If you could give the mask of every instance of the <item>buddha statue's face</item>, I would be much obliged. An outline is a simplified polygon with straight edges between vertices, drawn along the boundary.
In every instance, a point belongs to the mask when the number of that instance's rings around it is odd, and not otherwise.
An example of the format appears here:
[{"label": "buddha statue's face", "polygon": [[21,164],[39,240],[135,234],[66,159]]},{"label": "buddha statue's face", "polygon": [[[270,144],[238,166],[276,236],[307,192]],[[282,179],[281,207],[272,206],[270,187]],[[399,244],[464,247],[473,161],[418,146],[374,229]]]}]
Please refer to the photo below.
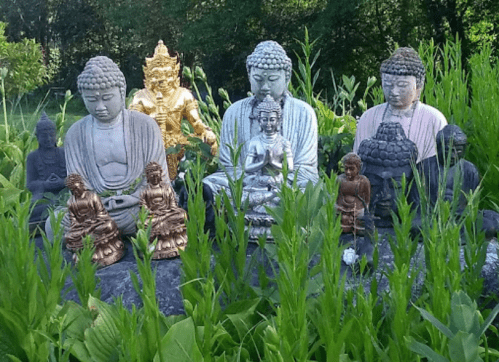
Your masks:
[{"label": "buddha statue's face", "polygon": [[148,182],[153,185],[155,186],[159,184],[161,182],[162,178],[160,170],[154,170],[147,175]]},{"label": "buddha statue's face", "polygon": [[344,172],[346,177],[348,181],[354,181],[355,179],[358,175],[360,170],[359,169],[357,164],[353,162],[346,162],[344,166]]},{"label": "buddha statue's face", "polygon": [[391,107],[398,110],[402,110],[410,108],[413,103],[419,98],[420,89],[417,89],[416,84],[416,77],[407,75],[393,75],[382,73],[382,87],[384,94],[386,100]]},{"label": "buddha statue's face", "polygon": [[83,182],[78,180],[73,183],[70,188],[73,195],[74,195],[77,197],[79,197],[84,193],[85,189]]},{"label": "buddha statue's face", "polygon": [[125,106],[120,92],[120,88],[116,86],[106,89],[82,89],[82,96],[86,107],[89,113],[100,122],[105,123],[112,123],[117,117]]},{"label": "buddha statue's face", "polygon": [[286,79],[286,75],[285,70],[265,69],[261,69],[253,66],[250,71],[249,78],[251,86],[251,91],[257,99],[262,100],[269,94],[274,100],[279,101],[283,96],[288,86],[288,82]]},{"label": "buddha statue's face", "polygon": [[371,186],[371,211],[377,216],[383,219],[391,220],[391,211],[397,212],[397,207],[396,203],[397,197],[397,193],[401,186],[402,175],[404,174],[409,182],[412,178],[412,168],[408,163],[406,166],[396,168],[371,165],[367,165],[364,175],[369,179]]},{"label": "buddha statue's face", "polygon": [[150,80],[153,90],[163,92],[167,91],[171,89],[175,86],[175,82],[178,77],[178,74],[176,70],[169,66],[165,67],[157,67],[153,69]]},{"label": "buddha statue's face", "polygon": [[437,145],[438,159],[440,164],[444,164],[447,159],[450,167],[451,167],[458,163],[464,156],[467,144],[466,141],[455,140],[452,138],[448,138],[443,141],[443,145],[441,141],[437,141]]},{"label": "buddha statue's face", "polygon": [[268,135],[273,135],[277,133],[279,125],[279,118],[277,112],[273,112],[261,111],[258,118],[258,121],[263,132]]},{"label": "buddha statue's face", "polygon": [[56,132],[54,128],[44,127],[43,128],[37,129],[36,136],[38,141],[39,147],[39,148],[44,149],[48,149],[55,148],[56,146]]}]

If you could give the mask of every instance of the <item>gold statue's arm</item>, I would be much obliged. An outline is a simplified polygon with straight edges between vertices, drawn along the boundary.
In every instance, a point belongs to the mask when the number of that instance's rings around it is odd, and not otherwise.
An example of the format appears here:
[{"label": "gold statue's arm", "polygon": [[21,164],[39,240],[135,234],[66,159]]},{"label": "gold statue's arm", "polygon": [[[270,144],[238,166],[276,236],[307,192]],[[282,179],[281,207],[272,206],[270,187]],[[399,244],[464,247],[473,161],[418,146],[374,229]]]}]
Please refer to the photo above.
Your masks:
[{"label": "gold statue's arm", "polygon": [[211,146],[211,151],[212,155],[216,155],[218,148],[217,139],[211,128],[205,125],[200,118],[197,103],[197,102],[190,92],[188,97],[186,97],[185,103],[186,105],[184,109],[183,115],[189,122],[192,126],[195,132],[195,135]]}]

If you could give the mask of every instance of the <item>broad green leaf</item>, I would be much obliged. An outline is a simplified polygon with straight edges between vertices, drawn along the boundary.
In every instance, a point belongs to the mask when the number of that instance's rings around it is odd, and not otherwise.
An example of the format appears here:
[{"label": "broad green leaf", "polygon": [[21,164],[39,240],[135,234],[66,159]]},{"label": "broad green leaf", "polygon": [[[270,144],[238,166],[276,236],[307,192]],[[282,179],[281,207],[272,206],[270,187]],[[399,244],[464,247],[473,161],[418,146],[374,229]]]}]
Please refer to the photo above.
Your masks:
[{"label": "broad green leaf", "polygon": [[[164,361],[189,362],[199,362],[203,361],[203,357],[196,343],[195,334],[195,329],[193,321],[191,317],[190,317],[173,325],[167,333],[162,339],[160,349],[154,358],[154,362]],[[159,353],[161,353],[161,360]]]},{"label": "broad green leaf", "polygon": [[96,310],[98,314],[91,327],[85,331],[85,345],[93,361],[108,361],[117,360],[118,356],[117,347],[122,341],[115,323],[116,311],[113,307],[97,299],[90,295],[88,303],[90,310]]},{"label": "broad green leaf", "polygon": [[424,319],[428,320],[428,321],[448,338],[451,339],[453,338],[453,334],[450,329],[432,315],[430,313],[423,309],[416,306],[415,307],[420,313]]},{"label": "broad green leaf", "polygon": [[479,336],[480,324],[478,315],[478,311],[470,306],[462,304],[452,306],[452,312],[450,318],[450,329],[455,333],[461,331],[474,334],[475,336]]},{"label": "broad green leaf", "polygon": [[[239,337],[239,341],[242,342],[244,337],[248,332],[253,327],[252,318],[255,314],[255,311],[261,300],[261,298],[255,298],[257,299],[246,300],[237,302],[230,305],[227,309],[226,314],[227,318],[231,321]],[[235,313],[230,313],[234,310],[238,310],[243,312]]]},{"label": "broad green leaf", "polygon": [[409,349],[414,352],[428,359],[432,362],[449,362],[449,360],[436,352],[429,347],[422,343],[418,342],[411,337],[407,338],[406,337],[406,342]]},{"label": "broad green leaf", "polygon": [[479,339],[472,334],[460,331],[449,341],[449,354],[453,362],[479,362],[483,360],[479,356]]}]

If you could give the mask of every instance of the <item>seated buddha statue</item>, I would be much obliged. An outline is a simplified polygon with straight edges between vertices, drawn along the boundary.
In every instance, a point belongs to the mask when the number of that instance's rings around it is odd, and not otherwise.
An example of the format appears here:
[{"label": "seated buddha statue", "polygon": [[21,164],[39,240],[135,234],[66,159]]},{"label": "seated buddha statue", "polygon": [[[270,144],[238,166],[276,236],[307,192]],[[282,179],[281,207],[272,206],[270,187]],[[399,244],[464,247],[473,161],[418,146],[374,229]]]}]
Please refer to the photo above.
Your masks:
[{"label": "seated buddha statue", "polygon": [[[371,200],[369,208],[370,212],[374,217],[374,224],[378,227],[392,227],[392,219],[391,212],[397,213],[397,192],[400,188],[402,176],[405,175],[408,186],[412,179],[413,173],[412,167],[415,163],[418,154],[418,150],[414,142],[408,139],[400,123],[396,122],[383,122],[380,125],[374,137],[363,140],[359,148],[358,153],[363,163],[362,174],[368,178],[371,185]],[[416,209],[419,200],[416,188],[413,186],[409,191],[409,201]]]},{"label": "seated buddha statue", "polygon": [[56,126],[48,117],[44,111],[36,126],[36,135],[39,147],[28,155],[26,165],[26,185],[32,194],[32,204],[42,199],[45,200],[34,207],[29,222],[36,223],[46,220],[47,216],[46,209],[54,204],[44,197],[44,193],[51,193],[56,195],[65,187],[66,169],[66,165],[64,149],[56,146]]},{"label": "seated buddha statue", "polygon": [[147,221],[145,227],[151,226],[151,241],[158,238],[155,251],[153,255],[153,259],[173,258],[179,255],[178,249],[184,250],[187,243],[185,220],[187,216],[184,210],[178,206],[175,197],[174,192],[171,186],[162,181],[163,170],[159,164],[155,162],[151,162],[146,167],[145,171],[147,179],[148,185],[143,191],[140,198],[140,205],[150,212],[150,216]]},{"label": "seated buddha statue", "polygon": [[[480,176],[477,167],[472,163],[463,158],[467,147],[467,135],[456,125],[446,125],[437,135],[437,155],[423,161],[420,166],[421,172],[423,176],[425,187],[431,203],[433,204],[437,202],[439,196],[439,192],[443,192],[443,200],[451,202],[457,197],[457,204],[456,213],[461,216],[466,208],[468,201],[465,195],[476,190],[480,182]],[[479,214],[483,220],[482,224],[482,228],[487,238],[491,238],[497,235],[499,228],[499,214],[491,210],[480,210]],[[440,190],[443,186],[444,190]],[[459,192],[458,196],[455,192]]]},{"label": "seated buddha statue", "polygon": [[425,67],[417,52],[411,48],[398,48],[389,59],[385,60],[380,66],[382,87],[386,102],[369,109],[362,115],[357,125],[353,149],[357,154],[362,141],[375,136],[379,125],[383,122],[395,122],[400,123],[407,138],[416,145],[418,152],[417,164],[425,159],[436,155],[436,135],[447,123],[443,114],[436,109],[419,101],[425,78]]},{"label": "seated buddha statue", "polygon": [[[189,90],[179,86],[179,74],[180,64],[177,57],[170,57],[167,48],[160,39],[152,58],[146,58],[146,64],[144,68],[145,88],[136,93],[129,108],[146,114],[154,118],[160,128],[165,148],[187,144],[188,140],[181,131],[181,122],[183,118],[188,120],[195,132],[194,136],[211,146],[211,155],[216,155],[218,149],[216,136],[210,128],[204,124],[199,116],[197,102]],[[178,164],[184,153],[182,149],[179,154],[168,154],[167,159],[169,178],[173,181],[177,177]]]},{"label": "seated buddha statue", "polygon": [[335,207],[341,214],[341,226],[344,233],[352,233],[355,235],[364,235],[365,228],[363,220],[365,209],[369,207],[371,190],[368,178],[359,174],[362,166],[361,158],[356,154],[352,152],[343,157],[343,163],[345,172],[338,177],[339,184],[338,196]]},{"label": "seated buddha statue", "polygon": [[[126,82],[122,72],[112,60],[104,56],[97,56],[88,61],[83,71],[79,76],[77,84],[85,105],[90,114],[73,124],[68,131],[65,138],[66,165],[68,173],[76,173],[80,175],[88,189],[97,193],[102,199],[102,203],[111,217],[116,223],[122,236],[134,235],[136,231],[136,220],[138,216],[140,194],[147,184],[143,174],[146,165],[153,161],[157,162],[166,170],[166,157],[160,129],[152,118],[139,112],[126,110],[125,105]],[[49,238],[52,234],[50,223],[46,223],[46,230]],[[62,223],[63,227],[69,227],[69,220],[65,216]],[[168,175],[164,174],[162,179],[169,183]]]},{"label": "seated buddha statue", "polygon": [[72,173],[68,176],[66,180],[67,187],[71,190],[72,196],[68,202],[68,214],[71,226],[67,231],[65,237],[67,249],[74,252],[80,251],[84,247],[83,240],[89,234],[93,239],[95,250],[91,261],[98,263],[101,266],[106,266],[114,263],[121,259],[124,255],[124,245],[120,238],[120,234],[116,223],[109,215],[103,205],[99,197],[96,193],[86,190],[83,179],[80,175]]},{"label": "seated buddha statue", "polygon": [[[261,135],[260,126],[258,119],[258,107],[268,95],[278,103],[282,111],[282,123],[277,133],[289,143],[290,152],[287,156],[288,162],[292,159],[293,163],[293,171],[288,174],[288,179],[291,183],[296,175],[297,187],[304,188],[308,182],[318,183],[317,156],[317,123],[316,116],[312,108],[303,101],[293,98],[287,90],[291,78],[292,64],[284,49],[277,43],[273,41],[265,41],[257,45],[252,54],[248,56],[246,63],[251,89],[253,96],[236,102],[230,106],[224,114],[220,138],[220,170],[204,178],[203,182],[216,195],[221,189],[228,190],[229,186],[229,178],[241,177],[245,165],[249,158],[251,163],[254,158],[250,153],[251,140]],[[252,185],[246,184],[244,190],[250,198],[250,203],[263,205],[274,196],[252,192]],[[231,156],[231,147],[242,147],[238,163],[234,165]]]}]

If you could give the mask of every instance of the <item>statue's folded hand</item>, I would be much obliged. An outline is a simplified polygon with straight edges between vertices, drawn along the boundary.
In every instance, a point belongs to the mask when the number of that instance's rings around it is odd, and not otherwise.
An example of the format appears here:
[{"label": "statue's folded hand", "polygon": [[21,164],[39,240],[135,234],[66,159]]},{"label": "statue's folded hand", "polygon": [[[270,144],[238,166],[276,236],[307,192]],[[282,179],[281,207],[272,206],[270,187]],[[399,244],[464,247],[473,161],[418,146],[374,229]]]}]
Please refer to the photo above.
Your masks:
[{"label": "statue's folded hand", "polygon": [[139,204],[139,199],[133,196],[129,195],[122,195],[120,196],[112,196],[104,199],[104,204],[105,208],[109,211],[112,210],[130,208],[135,206]]}]

